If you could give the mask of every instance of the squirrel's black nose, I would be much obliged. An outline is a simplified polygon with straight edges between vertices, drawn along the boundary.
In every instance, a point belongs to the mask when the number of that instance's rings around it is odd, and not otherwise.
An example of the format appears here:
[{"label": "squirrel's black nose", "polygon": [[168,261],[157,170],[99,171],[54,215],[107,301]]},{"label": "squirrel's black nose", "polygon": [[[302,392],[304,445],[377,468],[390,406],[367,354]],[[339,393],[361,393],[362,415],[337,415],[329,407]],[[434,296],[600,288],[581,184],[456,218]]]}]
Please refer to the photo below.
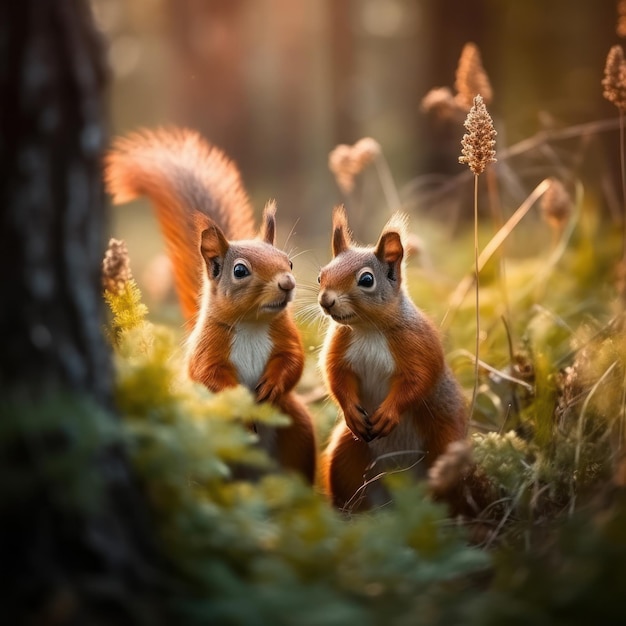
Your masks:
[{"label": "squirrel's black nose", "polygon": [[294,276],[290,273],[284,273],[280,278],[278,282],[280,289],[286,292],[292,291],[296,287],[296,282]]},{"label": "squirrel's black nose", "polygon": [[322,292],[319,296],[318,300],[321,307],[325,310],[330,310],[334,305],[336,301],[334,293]]}]

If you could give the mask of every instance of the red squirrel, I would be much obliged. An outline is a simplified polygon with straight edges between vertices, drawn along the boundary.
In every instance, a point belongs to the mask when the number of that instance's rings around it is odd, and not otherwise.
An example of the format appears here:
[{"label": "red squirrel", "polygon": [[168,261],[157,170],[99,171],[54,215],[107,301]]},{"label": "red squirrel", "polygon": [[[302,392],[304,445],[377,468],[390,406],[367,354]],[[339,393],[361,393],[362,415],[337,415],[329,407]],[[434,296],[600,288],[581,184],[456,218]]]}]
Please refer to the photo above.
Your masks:
[{"label": "red squirrel", "polygon": [[304,351],[289,305],[293,299],[296,285],[289,256],[275,247],[275,203],[266,204],[260,230],[256,238],[252,208],[237,168],[218,148],[210,145],[195,132],[184,129],[163,129],[154,131],[144,130],[116,140],[106,159],[105,180],[115,203],[123,203],[144,195],[152,201],[173,267],[176,290],[184,316],[191,330],[187,340],[187,363],[190,377],[214,392],[242,384],[255,394],[258,402],[269,402],[291,418],[291,425],[284,428],[256,426],[261,446],[285,468],[297,471],[312,483],[315,472],[315,442],[312,421],[307,409],[293,391],[303,371]]},{"label": "red squirrel", "polygon": [[346,510],[358,510],[385,503],[389,498],[379,481],[369,479],[387,471],[410,468],[422,476],[449,443],[465,438],[467,426],[466,404],[461,389],[445,362],[442,342],[433,324],[413,303],[403,283],[403,272],[405,218],[398,214],[389,219],[375,247],[359,247],[352,242],[344,209],[338,206],[333,213],[332,261],[320,270],[318,303],[331,320],[320,358],[321,368],[331,395],[341,407],[344,420],[335,427],[323,458],[322,474],[326,489],[336,507]]}]

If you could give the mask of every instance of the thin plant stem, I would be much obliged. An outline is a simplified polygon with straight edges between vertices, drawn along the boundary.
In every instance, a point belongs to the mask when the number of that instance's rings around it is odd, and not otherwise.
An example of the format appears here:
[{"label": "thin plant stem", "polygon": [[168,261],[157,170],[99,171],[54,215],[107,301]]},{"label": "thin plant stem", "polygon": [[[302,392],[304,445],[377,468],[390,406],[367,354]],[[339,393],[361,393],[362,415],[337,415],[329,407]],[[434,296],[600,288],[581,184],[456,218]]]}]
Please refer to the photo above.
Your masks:
[{"label": "thin plant stem", "polygon": [[574,212],[567,224],[563,229],[556,244],[547,258],[545,262],[531,280],[527,282],[526,286],[517,290],[516,295],[519,301],[531,293],[535,302],[540,302],[545,291],[550,274],[563,256],[568,248],[569,242],[580,220],[580,215],[582,208],[582,187],[579,183],[577,187],[576,201],[574,205]]},{"label": "thin plant stem", "polygon": [[624,112],[620,107],[619,114],[619,151],[620,171],[622,182],[622,227],[623,231],[622,236],[622,261],[626,262],[626,165],[624,153]]},{"label": "thin plant stem", "polygon": [[498,536],[500,532],[504,527],[508,519],[518,506],[527,489],[531,484],[525,481],[520,487],[514,498],[512,499],[510,507],[506,511],[496,528],[490,535],[486,543],[486,548],[489,548],[493,542]]},{"label": "thin plant stem", "polygon": [[479,260],[478,245],[478,181],[479,177],[476,173],[474,176],[474,250],[475,302],[476,324],[475,362],[474,369],[474,383],[469,415],[471,420],[475,407],[478,387],[479,359],[480,329],[480,314],[479,305],[480,301],[479,292],[479,269],[478,258]]},{"label": "thin plant stem", "polygon": [[[515,356],[512,335],[509,323],[505,316],[502,316],[502,322],[505,329],[509,354],[511,371],[514,371],[514,366]],[[512,408],[515,413],[515,417],[518,418],[520,410],[518,397],[516,388],[514,384],[510,384],[512,404]]]},{"label": "thin plant stem", "polygon": [[375,163],[382,190],[388,207],[391,212],[399,210],[401,207],[401,201],[388,164],[382,152],[376,156]]},{"label": "thin plant stem", "polygon": [[579,470],[582,442],[584,431],[585,418],[590,401],[600,386],[617,365],[617,361],[614,361],[605,371],[599,379],[594,384],[586,398],[581,409],[577,425],[576,438],[576,444],[574,460],[574,465],[572,473],[572,479],[570,483],[570,493],[569,516],[574,514],[576,503],[576,477]]},{"label": "thin plant stem", "polygon": [[[498,182],[493,168],[487,168],[485,173],[486,178],[489,203],[496,233],[502,228],[504,221],[498,186]],[[505,320],[511,321],[510,301],[508,295],[506,269],[505,246],[503,244],[499,253],[499,285],[503,301],[504,313]]]},{"label": "thin plant stem", "polygon": [[626,368],[623,373],[622,392],[620,410],[618,418],[617,437],[617,441],[614,445],[613,462],[613,482],[618,486],[622,487],[626,486],[626,459],[624,455],[624,428],[626,417]]},{"label": "thin plant stem", "polygon": [[[495,367],[484,361],[479,360],[480,367],[489,372],[504,380],[520,386],[530,392],[534,392],[534,387],[528,383],[507,373],[504,371]],[[473,362],[475,361],[475,356],[470,351],[463,349],[459,349],[448,353],[448,358],[450,361],[459,357],[465,358]]]},{"label": "thin plant stem", "polygon": [[[550,184],[549,179],[544,179],[533,191],[511,216],[500,230],[491,239],[480,254],[477,266],[479,272],[502,244],[532,207],[537,200],[544,194]],[[463,302],[470,289],[475,277],[475,271],[462,279],[450,297],[450,305],[441,323],[442,328],[446,328],[449,326],[451,319]]]}]

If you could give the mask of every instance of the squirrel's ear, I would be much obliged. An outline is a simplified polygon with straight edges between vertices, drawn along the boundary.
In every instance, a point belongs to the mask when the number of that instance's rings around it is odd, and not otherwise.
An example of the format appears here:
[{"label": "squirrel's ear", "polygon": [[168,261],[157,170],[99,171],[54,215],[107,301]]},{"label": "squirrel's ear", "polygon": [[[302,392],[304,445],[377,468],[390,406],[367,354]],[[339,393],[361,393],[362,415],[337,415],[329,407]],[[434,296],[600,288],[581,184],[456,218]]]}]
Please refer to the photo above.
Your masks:
[{"label": "squirrel's ear", "polygon": [[269,201],[266,205],[263,214],[262,223],[259,235],[259,238],[263,241],[273,246],[275,241],[276,224],[275,217],[276,209],[276,205],[275,201]]},{"label": "squirrel's ear", "polygon": [[349,248],[351,242],[345,210],[343,206],[336,206],[333,212],[332,223],[333,228],[332,239],[332,249],[333,257],[335,257]]},{"label": "squirrel's ear", "polygon": [[374,253],[381,263],[387,265],[387,276],[389,280],[397,281],[401,276],[401,270],[404,251],[400,233],[393,231],[384,231],[379,240]]},{"label": "squirrel's ear", "polygon": [[200,250],[209,271],[209,277],[216,278],[220,275],[223,263],[223,259],[228,249],[229,244],[223,232],[217,225],[213,223],[201,233],[201,243]]}]

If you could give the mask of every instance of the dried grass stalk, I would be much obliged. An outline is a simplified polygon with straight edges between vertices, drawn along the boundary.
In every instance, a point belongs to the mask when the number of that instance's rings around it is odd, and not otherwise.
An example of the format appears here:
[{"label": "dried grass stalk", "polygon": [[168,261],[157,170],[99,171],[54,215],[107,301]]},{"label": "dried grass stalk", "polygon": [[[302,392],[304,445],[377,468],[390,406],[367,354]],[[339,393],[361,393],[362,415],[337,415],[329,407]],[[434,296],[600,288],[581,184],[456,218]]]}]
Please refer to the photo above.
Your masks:
[{"label": "dried grass stalk", "polygon": [[624,59],[623,48],[619,45],[614,45],[609,51],[606,61],[602,83],[604,97],[611,102],[621,111],[626,110],[626,63]]},{"label": "dried grass stalk", "polygon": [[465,110],[469,110],[472,105],[475,94],[480,93],[487,104],[491,103],[493,96],[492,88],[487,74],[483,66],[481,56],[478,47],[473,43],[470,42],[465,44],[460,56],[456,72],[455,88],[457,92],[456,98],[459,103]]},{"label": "dried grass stalk", "polygon": [[103,288],[111,293],[118,294],[123,291],[125,283],[132,279],[132,273],[130,267],[130,261],[126,243],[122,240],[111,238],[108,245],[102,264],[102,278]]},{"label": "dried grass stalk", "polygon": [[619,304],[622,311],[626,310],[626,261],[622,258],[616,265],[614,271],[614,280]]},{"label": "dried grass stalk", "polygon": [[466,163],[474,174],[474,241],[475,285],[476,336],[474,382],[470,412],[470,416],[473,415],[477,395],[478,383],[478,371],[480,336],[479,268],[478,237],[478,182],[479,176],[488,164],[495,161],[495,140],[496,132],[481,95],[476,95],[464,124],[468,132],[462,138],[462,154],[459,158],[459,163]]},{"label": "dried grass stalk", "polygon": [[571,197],[561,182],[557,179],[551,177],[549,186],[542,198],[540,208],[542,217],[547,224],[557,232],[561,232],[563,228],[569,219],[572,213],[573,205]]},{"label": "dried grass stalk", "polygon": [[359,172],[375,161],[375,160],[381,153],[381,148],[379,143],[374,139],[370,137],[365,137],[355,143],[352,148],[353,157]]},{"label": "dried grass stalk", "polygon": [[471,442],[466,440],[453,442],[449,445],[445,453],[440,456],[431,467],[428,472],[428,481],[431,491],[436,495],[441,497],[464,481],[475,466],[473,459]]},{"label": "dried grass stalk", "polygon": [[424,97],[421,102],[420,108],[424,113],[431,114],[436,118],[440,120],[462,120],[467,110],[463,109],[457,101],[451,90],[447,87],[438,87],[430,90]]},{"label": "dried grass stalk", "polygon": [[494,128],[492,119],[487,110],[481,95],[476,95],[471,108],[464,123],[464,125],[468,132],[462,138],[462,154],[459,158],[459,162],[467,164],[475,175],[480,175],[489,163],[496,162],[495,153],[495,138],[497,134]]},{"label": "dried grass stalk", "polygon": [[343,193],[351,193],[354,188],[355,180],[356,176],[360,173],[378,157],[381,153],[381,148],[379,143],[372,138],[367,137],[360,140],[353,145],[338,144],[330,153],[328,164],[330,170],[333,174],[339,187]]}]

